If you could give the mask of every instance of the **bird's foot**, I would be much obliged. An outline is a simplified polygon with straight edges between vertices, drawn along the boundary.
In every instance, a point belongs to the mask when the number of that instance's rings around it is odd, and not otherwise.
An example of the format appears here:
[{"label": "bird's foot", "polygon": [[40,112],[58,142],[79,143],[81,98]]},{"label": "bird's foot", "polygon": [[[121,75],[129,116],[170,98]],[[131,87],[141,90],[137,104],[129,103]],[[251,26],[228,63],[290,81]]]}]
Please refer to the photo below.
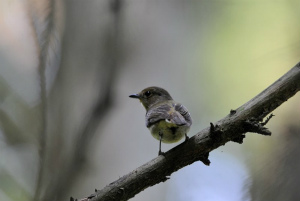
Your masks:
[{"label": "bird's foot", "polygon": [[189,139],[190,138],[186,135],[188,134],[185,134],[185,141],[183,142],[187,142]]},{"label": "bird's foot", "polygon": [[162,155],[163,157],[165,154],[165,152],[162,152],[160,149],[158,155],[158,156]]}]

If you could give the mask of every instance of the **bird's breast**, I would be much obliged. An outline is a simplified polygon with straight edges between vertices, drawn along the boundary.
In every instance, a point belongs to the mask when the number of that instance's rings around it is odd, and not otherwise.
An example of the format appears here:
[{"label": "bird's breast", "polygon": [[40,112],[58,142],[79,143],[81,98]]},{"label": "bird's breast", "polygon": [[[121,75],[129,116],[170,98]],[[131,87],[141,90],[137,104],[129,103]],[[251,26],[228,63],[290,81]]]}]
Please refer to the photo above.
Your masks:
[{"label": "bird's breast", "polygon": [[162,142],[167,143],[173,143],[177,142],[188,132],[189,128],[188,126],[183,125],[179,126],[170,122],[167,120],[162,120],[150,126],[149,129],[153,137],[157,139],[158,140],[160,140],[160,134],[162,134]]}]

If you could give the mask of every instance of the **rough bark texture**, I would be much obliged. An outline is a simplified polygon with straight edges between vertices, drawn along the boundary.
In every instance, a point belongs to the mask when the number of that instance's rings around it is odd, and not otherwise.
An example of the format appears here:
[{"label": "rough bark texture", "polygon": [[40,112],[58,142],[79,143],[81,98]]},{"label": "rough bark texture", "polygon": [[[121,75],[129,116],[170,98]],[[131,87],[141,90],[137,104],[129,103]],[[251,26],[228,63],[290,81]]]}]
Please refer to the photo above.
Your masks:
[{"label": "rough bark texture", "polygon": [[242,143],[246,132],[253,132],[265,135],[271,135],[271,132],[263,126],[271,119],[271,114],[264,123],[263,118],[291,97],[295,95],[300,89],[300,63],[299,63],[274,83],[255,97],[240,107],[235,110],[231,110],[229,115],[201,131],[187,141],[170,150],[163,155],[157,157],[126,175],[108,185],[106,187],[87,197],[81,200],[101,201],[107,200],[114,201],[128,200],[146,188],[167,180],[169,175],[181,168],[200,160],[205,164],[209,166],[208,153],[230,141]]}]

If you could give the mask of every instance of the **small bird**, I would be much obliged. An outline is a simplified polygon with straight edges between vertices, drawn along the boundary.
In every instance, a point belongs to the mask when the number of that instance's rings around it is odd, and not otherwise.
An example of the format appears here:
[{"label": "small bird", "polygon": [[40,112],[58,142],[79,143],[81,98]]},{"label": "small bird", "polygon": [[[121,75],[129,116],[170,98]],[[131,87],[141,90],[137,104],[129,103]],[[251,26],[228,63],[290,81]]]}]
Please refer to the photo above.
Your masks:
[{"label": "small bird", "polygon": [[189,140],[187,134],[192,124],[192,120],[190,114],[185,106],[181,104],[174,101],[170,95],[165,89],[158,87],[152,87],[146,88],[139,93],[130,95],[130,98],[138,98],[146,110],[145,120],[146,126],[150,131],[153,137],[159,140],[159,151],[158,155],[162,155],[163,153],[161,150],[161,142],[168,143],[173,143],[178,142],[185,135],[185,141]]}]

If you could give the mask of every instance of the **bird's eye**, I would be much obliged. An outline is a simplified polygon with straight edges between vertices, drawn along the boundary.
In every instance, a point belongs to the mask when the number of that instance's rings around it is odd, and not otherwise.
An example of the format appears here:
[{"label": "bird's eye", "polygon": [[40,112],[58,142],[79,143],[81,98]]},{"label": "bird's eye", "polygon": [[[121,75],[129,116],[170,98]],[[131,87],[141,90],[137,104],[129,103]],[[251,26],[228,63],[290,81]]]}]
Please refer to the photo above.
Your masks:
[{"label": "bird's eye", "polygon": [[152,94],[151,93],[150,91],[146,91],[145,94],[146,97],[148,97]]}]

